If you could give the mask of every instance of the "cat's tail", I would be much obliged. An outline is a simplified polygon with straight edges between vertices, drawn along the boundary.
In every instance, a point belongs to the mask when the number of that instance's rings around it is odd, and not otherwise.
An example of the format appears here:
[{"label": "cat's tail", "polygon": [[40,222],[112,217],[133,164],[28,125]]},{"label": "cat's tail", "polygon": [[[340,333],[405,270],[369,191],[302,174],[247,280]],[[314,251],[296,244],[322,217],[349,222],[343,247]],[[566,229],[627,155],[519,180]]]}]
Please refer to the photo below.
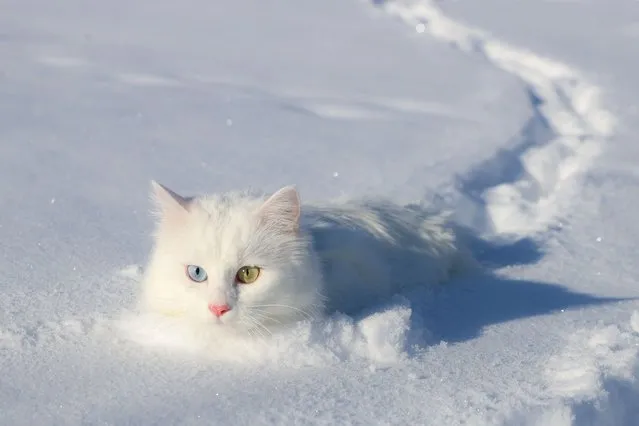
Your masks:
[{"label": "cat's tail", "polygon": [[452,211],[445,210],[437,212],[423,212],[420,216],[420,235],[426,240],[435,241],[434,249],[441,251],[437,257],[448,260],[448,268],[447,270],[449,279],[479,272],[482,268],[480,264],[474,256],[470,247],[468,235],[468,231],[454,221]]}]

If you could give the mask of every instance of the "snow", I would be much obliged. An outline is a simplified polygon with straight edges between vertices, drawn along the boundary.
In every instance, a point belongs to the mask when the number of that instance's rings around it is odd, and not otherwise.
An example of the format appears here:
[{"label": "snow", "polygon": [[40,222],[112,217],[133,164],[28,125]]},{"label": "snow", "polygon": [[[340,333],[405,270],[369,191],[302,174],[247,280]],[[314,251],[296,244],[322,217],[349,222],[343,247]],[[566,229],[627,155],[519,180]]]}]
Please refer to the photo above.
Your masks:
[{"label": "snow", "polygon": [[[639,6],[632,0],[597,1],[325,1],[243,0],[222,5],[198,0],[153,2],[5,0],[0,17],[0,239],[3,248],[0,302],[0,424],[360,424],[505,425],[639,425],[639,304],[636,212],[639,205],[639,150],[636,145]],[[222,346],[159,318],[134,316],[135,286],[150,247],[149,180],[156,179],[184,193],[255,187],[266,191],[295,182],[305,202],[366,195],[451,208],[472,231],[472,251],[487,269],[432,291],[403,294],[356,318],[338,314],[323,321],[299,323],[270,337],[248,339],[228,334]]]}]

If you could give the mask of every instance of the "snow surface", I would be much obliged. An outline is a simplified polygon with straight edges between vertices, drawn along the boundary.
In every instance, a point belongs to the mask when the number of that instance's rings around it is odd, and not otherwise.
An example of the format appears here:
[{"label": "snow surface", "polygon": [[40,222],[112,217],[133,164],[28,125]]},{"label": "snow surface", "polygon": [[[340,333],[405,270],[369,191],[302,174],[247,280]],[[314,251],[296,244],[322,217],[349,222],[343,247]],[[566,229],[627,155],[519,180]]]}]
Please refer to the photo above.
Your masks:
[{"label": "snow surface", "polygon": [[[639,5],[633,0],[589,1],[356,1],[160,1],[3,0],[0,6],[0,240],[2,244],[0,311],[0,424],[351,424],[498,425],[639,425],[639,303],[636,212],[639,207],[639,146],[635,143],[639,120]],[[295,182],[305,201],[371,195],[454,208],[457,218],[474,232],[472,250],[488,271],[455,281],[431,294],[404,294],[358,318],[339,315],[317,323],[301,323],[268,339],[252,340],[234,336],[216,347],[164,325],[162,319],[130,317],[136,282],[149,249],[151,224],[147,211],[150,178],[187,193],[255,187],[266,191]]]}]

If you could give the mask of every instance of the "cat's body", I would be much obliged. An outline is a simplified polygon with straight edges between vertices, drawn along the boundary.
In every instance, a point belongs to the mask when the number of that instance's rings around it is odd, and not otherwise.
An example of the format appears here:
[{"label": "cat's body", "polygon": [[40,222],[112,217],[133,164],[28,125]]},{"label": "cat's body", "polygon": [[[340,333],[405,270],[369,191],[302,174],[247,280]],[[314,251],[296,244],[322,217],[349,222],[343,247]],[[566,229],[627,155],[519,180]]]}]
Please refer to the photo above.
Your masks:
[{"label": "cat's body", "polygon": [[268,199],[236,193],[190,198],[184,198],[155,183],[154,192],[159,214],[155,245],[144,277],[141,302],[144,309],[163,315],[175,316],[211,327],[224,326],[242,329],[261,329],[332,311],[351,313],[386,300],[406,287],[437,284],[447,279],[463,258],[454,233],[442,216],[388,203],[367,201],[323,206],[301,206],[297,192],[293,187],[283,188]]},{"label": "cat's body", "polygon": [[430,285],[444,282],[459,264],[461,258],[454,232],[447,226],[445,217],[438,214],[430,214],[391,203],[371,200],[361,200],[339,204],[320,206],[308,206],[303,211],[302,226],[311,237],[314,250],[321,262],[327,310],[351,313],[378,303],[387,301],[391,296],[407,288],[422,284]]}]

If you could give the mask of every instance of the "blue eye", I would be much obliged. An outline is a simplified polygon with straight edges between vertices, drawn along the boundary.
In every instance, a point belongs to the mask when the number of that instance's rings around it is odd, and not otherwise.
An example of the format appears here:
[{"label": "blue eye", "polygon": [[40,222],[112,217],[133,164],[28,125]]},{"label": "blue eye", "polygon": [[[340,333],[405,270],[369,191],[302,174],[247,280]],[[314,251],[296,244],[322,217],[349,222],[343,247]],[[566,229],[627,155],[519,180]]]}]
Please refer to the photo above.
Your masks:
[{"label": "blue eye", "polygon": [[197,282],[202,282],[206,280],[207,278],[207,274],[204,268],[201,267],[196,265],[187,265],[186,270],[186,272],[188,276],[192,281]]}]

